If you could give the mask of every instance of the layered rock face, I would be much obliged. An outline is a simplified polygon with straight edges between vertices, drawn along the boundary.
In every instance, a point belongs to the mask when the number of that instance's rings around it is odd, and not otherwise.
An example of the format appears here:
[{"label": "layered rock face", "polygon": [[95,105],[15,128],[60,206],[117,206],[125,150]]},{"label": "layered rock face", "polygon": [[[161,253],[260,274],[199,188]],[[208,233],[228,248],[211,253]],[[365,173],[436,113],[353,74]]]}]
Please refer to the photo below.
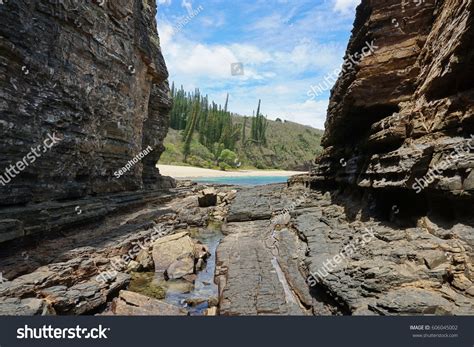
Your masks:
[{"label": "layered rock face", "polygon": [[367,42],[373,42],[376,47],[373,54],[363,57],[357,65],[343,72],[332,91],[323,141],[325,152],[317,161],[311,176],[312,185],[333,183],[383,192],[396,199],[399,194],[405,195],[404,201],[410,200],[417,201],[418,208],[423,212],[435,209],[437,200],[467,201],[472,205],[474,186],[474,87],[472,77],[474,72],[473,19],[474,2],[453,0],[421,2],[390,0],[381,1],[364,0],[357,10],[357,15],[346,58],[361,52]]},{"label": "layered rock face", "polygon": [[[317,207],[295,212],[293,225],[306,239],[308,249],[306,262],[313,296],[318,302],[347,314],[472,314],[474,307],[474,219],[472,213],[474,202],[474,86],[472,79],[474,68],[473,21],[474,0],[437,1],[363,0],[358,9],[353,31],[347,50],[345,68],[332,90],[323,142],[324,152],[316,161],[310,175],[293,178],[290,182],[310,185],[317,196],[308,203]],[[374,46],[373,53],[359,58],[366,45]],[[365,243],[357,242],[364,230],[371,235]],[[334,259],[339,265],[327,267]]]},{"label": "layered rock face", "polygon": [[[2,24],[0,31],[0,152],[0,172],[2,179],[0,186],[0,242],[31,234],[58,229],[102,216],[129,202],[139,203],[147,193],[142,190],[156,190],[167,186],[171,183],[161,177],[155,165],[164,149],[163,142],[168,126],[168,114],[171,104],[167,79],[168,73],[160,49],[156,23],[156,4],[154,0],[81,1],[73,0],[50,1],[40,0],[31,1],[13,0],[0,5]],[[118,172],[145,149],[149,152],[144,158],[139,158],[129,165],[129,170],[119,177]],[[16,168],[6,173],[11,164]]]}]

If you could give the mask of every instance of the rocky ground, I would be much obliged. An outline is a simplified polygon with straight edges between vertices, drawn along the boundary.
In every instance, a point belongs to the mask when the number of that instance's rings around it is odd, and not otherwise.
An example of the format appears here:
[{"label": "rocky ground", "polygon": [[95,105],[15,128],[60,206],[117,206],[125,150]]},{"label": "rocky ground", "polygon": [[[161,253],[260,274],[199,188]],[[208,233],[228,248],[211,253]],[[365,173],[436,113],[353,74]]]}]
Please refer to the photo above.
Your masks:
[{"label": "rocky ground", "polygon": [[[92,228],[71,232],[60,238],[44,240],[37,246],[13,250],[0,260],[3,278],[0,288],[0,315],[69,314],[146,315],[331,315],[470,314],[474,313],[473,234],[472,221],[467,220],[449,225],[431,216],[406,221],[395,208],[387,220],[379,217],[369,203],[332,192],[308,190],[302,185],[273,185],[247,188],[217,187],[217,189],[189,184],[170,191],[161,203],[123,215],[112,217]],[[216,250],[200,241],[200,236],[213,226],[224,233]],[[212,273],[210,282],[201,276],[206,271]]]},{"label": "rocky ground", "polygon": [[[69,314],[161,314],[188,313],[180,307],[174,308],[156,299],[125,291],[137,273],[154,270],[157,277],[166,281],[184,279],[192,286],[197,272],[204,267],[209,254],[205,245],[190,237],[191,232],[198,235],[212,221],[216,222],[224,220],[226,207],[235,194],[231,188],[222,188],[220,192],[200,186],[187,186],[172,190],[166,195],[161,194],[161,203],[151,204],[144,208],[125,214],[115,215],[92,227],[75,230],[50,240],[37,240],[37,244],[26,248],[14,243],[8,253],[3,252],[0,261],[1,276],[0,287],[0,315]],[[210,308],[209,313],[215,313],[216,309]],[[217,298],[211,304],[217,305]],[[159,288],[154,291],[168,289]]]},{"label": "rocky ground", "polygon": [[221,294],[220,314],[365,314],[473,314],[474,308],[472,220],[447,226],[434,218],[423,217],[418,219],[413,226],[408,226],[395,208],[388,220],[381,219],[362,202],[331,192],[310,191],[300,187],[267,186],[240,190],[230,208],[226,236],[218,250],[219,267],[218,276]]}]

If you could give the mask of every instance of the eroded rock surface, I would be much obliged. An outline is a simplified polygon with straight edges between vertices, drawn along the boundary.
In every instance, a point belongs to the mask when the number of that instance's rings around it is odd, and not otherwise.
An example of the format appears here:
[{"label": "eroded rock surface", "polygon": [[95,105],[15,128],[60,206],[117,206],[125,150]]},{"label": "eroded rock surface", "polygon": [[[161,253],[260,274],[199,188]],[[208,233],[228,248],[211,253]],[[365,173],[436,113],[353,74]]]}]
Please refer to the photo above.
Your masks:
[{"label": "eroded rock surface", "polygon": [[411,211],[424,213],[434,209],[443,209],[447,213],[456,214],[456,210],[474,206],[473,194],[474,142],[474,85],[470,76],[474,75],[473,18],[474,1],[426,1],[418,4],[396,0],[385,1],[365,0],[358,8],[352,36],[345,57],[359,53],[367,42],[373,42],[377,47],[374,52],[343,73],[332,90],[323,142],[325,149],[308,179],[314,186],[348,186],[375,190],[387,197],[401,200]]},{"label": "eroded rock surface", "polygon": [[[371,210],[371,204],[361,198],[335,191],[320,192],[297,186],[286,188],[281,185],[240,190],[231,207],[229,217],[241,216],[245,221],[228,223],[225,237],[218,249],[218,269],[216,273],[220,291],[220,315],[299,314],[311,313],[318,315],[349,314],[358,315],[392,315],[407,314],[468,315],[474,313],[473,280],[473,254],[472,235],[474,231],[468,218],[450,225],[441,220],[420,217],[413,226],[407,226],[404,218],[397,213],[389,220],[382,218]],[[241,212],[240,207],[253,200],[256,194],[260,197],[261,213],[258,208],[253,211],[254,220],[246,221],[252,217]],[[274,217],[262,219],[264,209]],[[289,218],[278,218],[284,214]]]},{"label": "eroded rock surface", "polygon": [[[309,313],[308,307],[311,303],[311,298],[298,262],[304,256],[306,245],[300,241],[294,229],[286,228],[276,231],[270,220],[272,210],[281,209],[284,203],[281,186],[247,188],[239,191],[230,208],[228,219],[233,221],[226,225],[224,231],[227,235],[222,241],[218,248],[216,278],[219,285],[220,303],[220,315],[304,315]],[[260,198],[257,205],[253,205],[256,197]]]},{"label": "eroded rock surface", "polygon": [[[122,207],[130,208],[137,204],[145,205],[147,197],[163,194],[157,190],[173,186],[171,180],[163,179],[155,166],[164,148],[163,143],[168,127],[168,112],[171,106],[167,79],[168,73],[160,49],[156,23],[156,0],[110,1],[42,1],[16,0],[4,2],[0,7],[2,22],[0,29],[0,148],[1,154],[0,171],[3,179],[0,186],[0,243],[25,236],[45,234],[55,231],[64,231],[85,223],[98,220]],[[31,162],[31,151],[53,135],[59,141],[47,151],[40,150],[40,156]],[[129,167],[128,171],[119,177],[115,174],[144,149],[150,149],[149,154]],[[28,163],[21,172],[12,173],[15,177],[7,176],[4,170],[20,161]],[[142,189],[155,191],[147,195]]]},{"label": "eroded rock surface", "polygon": [[[182,314],[183,304],[175,311],[169,310],[166,302],[161,305],[147,299],[165,298],[166,291],[189,293],[193,290],[196,273],[202,270],[209,255],[208,247],[190,238],[190,229],[195,233],[200,231],[192,221],[201,221],[216,212],[218,207],[210,208],[198,208],[197,196],[203,187],[192,187],[171,189],[168,195],[161,195],[161,200],[152,199],[145,207],[138,206],[133,210],[109,217],[92,227],[84,227],[78,232],[74,229],[55,239],[47,239],[25,248],[21,247],[12,248],[7,256],[0,258],[0,315],[31,315],[52,314],[61,315],[102,313],[107,314],[167,315]],[[166,281],[165,285],[158,280],[154,287],[136,288],[130,282],[139,275],[154,277],[154,271],[171,274],[171,266],[175,266],[172,278],[183,277],[183,282]],[[190,262],[186,272],[178,273],[180,267],[176,263],[189,258]],[[139,290],[145,297],[123,294],[117,299],[121,290]],[[214,295],[204,300],[209,302],[206,307],[216,311],[217,300]],[[186,209],[182,206],[189,206],[191,200],[195,204],[196,210]],[[220,191],[227,199],[236,193]],[[110,311],[111,303],[115,297],[116,311]],[[143,274],[136,271],[149,271]],[[206,285],[211,288],[211,282]]]}]

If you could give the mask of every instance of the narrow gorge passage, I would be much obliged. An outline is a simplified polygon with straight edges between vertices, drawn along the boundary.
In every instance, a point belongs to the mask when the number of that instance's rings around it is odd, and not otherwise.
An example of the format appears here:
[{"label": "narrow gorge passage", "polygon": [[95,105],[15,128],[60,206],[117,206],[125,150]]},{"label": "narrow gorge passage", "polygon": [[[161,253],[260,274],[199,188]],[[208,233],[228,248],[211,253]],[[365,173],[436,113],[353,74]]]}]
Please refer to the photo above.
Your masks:
[{"label": "narrow gorge passage", "polygon": [[[165,17],[167,4],[184,13],[189,1],[124,0],[104,1],[0,0],[0,85],[0,315],[146,315],[150,316],[341,315],[474,315],[474,115],[474,57],[474,0],[419,1],[365,0],[328,33],[320,28],[322,18],[336,19],[335,0],[322,1],[310,11],[287,11],[295,2],[279,1],[277,7],[264,0],[245,4],[256,10],[255,24],[240,20],[233,15],[244,12],[232,7],[242,2],[209,1],[208,13],[218,13],[217,2],[228,10],[233,37],[218,37],[199,32],[207,16],[194,18],[174,33]],[[262,14],[276,9],[295,18],[252,37],[247,30],[262,22]],[[339,59],[345,60],[337,74],[327,68]],[[323,68],[317,61],[322,58],[332,64]],[[324,131],[300,123],[324,126]],[[214,34],[229,33],[216,26]],[[333,85],[321,88],[333,76]],[[213,61],[223,53],[225,62]]]}]

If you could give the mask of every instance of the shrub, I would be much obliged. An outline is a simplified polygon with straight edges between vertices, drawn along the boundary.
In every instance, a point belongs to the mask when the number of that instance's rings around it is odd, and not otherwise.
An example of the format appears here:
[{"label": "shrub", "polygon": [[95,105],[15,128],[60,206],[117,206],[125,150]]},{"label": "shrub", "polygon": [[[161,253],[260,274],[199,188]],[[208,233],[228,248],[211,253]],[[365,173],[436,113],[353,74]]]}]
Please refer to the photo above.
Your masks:
[{"label": "shrub", "polygon": [[224,162],[220,162],[219,165],[220,170],[224,171],[232,169],[233,168]]},{"label": "shrub", "polygon": [[236,167],[238,162],[238,158],[236,153],[228,149],[224,149],[221,153],[218,159],[218,160],[220,163],[224,163],[230,167]]}]

